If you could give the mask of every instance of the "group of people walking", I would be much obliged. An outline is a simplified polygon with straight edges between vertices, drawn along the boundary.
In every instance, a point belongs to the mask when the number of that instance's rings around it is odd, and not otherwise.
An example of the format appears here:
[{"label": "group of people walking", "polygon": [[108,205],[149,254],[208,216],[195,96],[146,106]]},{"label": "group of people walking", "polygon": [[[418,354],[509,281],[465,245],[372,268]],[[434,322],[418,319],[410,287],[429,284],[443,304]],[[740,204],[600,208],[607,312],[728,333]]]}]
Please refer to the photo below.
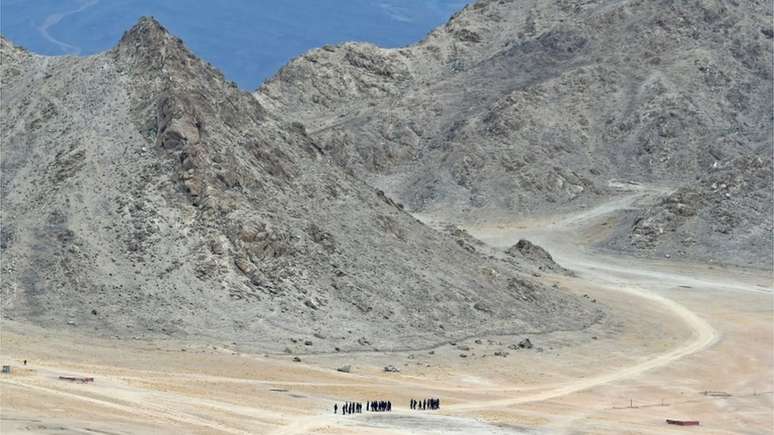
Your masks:
[{"label": "group of people walking", "polygon": [[[346,402],[341,405],[341,411],[342,415],[357,413],[362,413],[362,403],[350,402]],[[339,405],[334,403],[334,414],[338,413]]]},{"label": "group of people walking", "polygon": [[[410,410],[436,410],[440,408],[440,398],[429,398],[421,400],[410,399]],[[341,414],[344,415],[362,413],[364,407],[362,402],[346,402],[343,404],[334,404],[334,414],[337,414],[341,409]],[[392,409],[392,405],[390,401],[367,401],[365,404],[365,410],[372,412],[390,412]]]},{"label": "group of people walking", "polygon": [[375,401],[371,402],[367,402],[366,410],[369,410],[369,403],[370,405],[370,411],[375,412],[390,412],[392,409],[392,405],[390,401]]},{"label": "group of people walking", "polygon": [[[362,413],[363,409],[363,404],[359,402],[346,402],[339,407],[339,404],[334,404],[334,414],[337,414],[340,408],[342,415],[358,413]],[[391,401],[367,401],[365,404],[365,410],[372,412],[390,412],[392,407]]]},{"label": "group of people walking", "polygon": [[418,400],[410,399],[410,409],[415,410],[435,410],[440,408],[440,398],[426,398],[428,399]]}]

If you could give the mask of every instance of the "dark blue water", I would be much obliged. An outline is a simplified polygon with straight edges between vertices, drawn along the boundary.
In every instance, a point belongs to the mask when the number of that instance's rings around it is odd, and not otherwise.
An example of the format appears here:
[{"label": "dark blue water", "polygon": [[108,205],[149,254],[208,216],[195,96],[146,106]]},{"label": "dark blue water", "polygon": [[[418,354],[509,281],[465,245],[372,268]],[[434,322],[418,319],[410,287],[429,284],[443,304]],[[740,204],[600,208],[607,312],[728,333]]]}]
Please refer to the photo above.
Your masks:
[{"label": "dark blue water", "polygon": [[182,38],[195,53],[223,70],[226,77],[237,82],[243,88],[251,90],[273,74],[290,59],[322,44],[349,41],[366,41],[387,47],[404,46],[419,40],[435,27],[443,23],[457,10],[467,4],[466,0],[0,0],[0,32],[18,44],[34,52],[49,55],[76,54],[86,55],[106,50],[114,46],[125,31],[144,15],[154,16],[173,33]]}]

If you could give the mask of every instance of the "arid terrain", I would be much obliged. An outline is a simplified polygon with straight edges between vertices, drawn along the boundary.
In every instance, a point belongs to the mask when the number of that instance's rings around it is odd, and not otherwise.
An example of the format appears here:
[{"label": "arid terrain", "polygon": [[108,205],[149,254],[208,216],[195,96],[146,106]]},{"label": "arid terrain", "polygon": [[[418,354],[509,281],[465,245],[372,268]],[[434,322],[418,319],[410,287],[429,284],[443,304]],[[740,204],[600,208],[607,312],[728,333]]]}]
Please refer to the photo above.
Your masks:
[{"label": "arid terrain", "polygon": [[[4,434],[302,434],[669,433],[758,434],[774,432],[774,228],[771,5],[761,1],[585,0],[478,0],[414,45],[394,50],[356,42],[318,48],[296,58],[253,93],[238,88],[152,17],[141,18],[110,51],[86,57],[37,55],[0,36],[0,310],[0,362],[11,370],[0,375],[0,431]],[[334,414],[335,403],[391,400],[392,413]],[[410,410],[410,399],[441,398],[440,410]],[[667,425],[666,419],[699,420],[699,429]]]},{"label": "arid terrain", "polygon": [[[624,194],[618,199],[580,213],[468,229],[470,233],[495,246],[507,246],[523,235],[547,245],[559,263],[576,271],[576,277],[543,274],[540,279],[609,306],[615,315],[583,332],[477,337],[415,352],[367,352],[300,355],[300,363],[283,354],[248,354],[227,346],[205,346],[183,341],[123,341],[92,338],[10,322],[3,323],[2,359],[15,365],[13,375],[0,377],[3,395],[2,433],[308,433],[681,433],[681,429],[665,425],[665,418],[700,419],[703,433],[768,433],[774,416],[774,362],[771,275],[760,271],[596,254],[587,248],[594,238],[602,237],[620,207],[630,207],[654,194],[648,190]],[[397,405],[391,414],[333,415],[332,407],[335,402],[387,398]],[[411,411],[406,408],[411,397],[441,397],[440,411]],[[60,375],[94,376],[94,384],[74,384],[56,379]],[[511,350],[506,346],[529,336],[536,348]],[[384,373],[386,364],[400,368],[400,373]],[[335,371],[342,365],[351,365],[351,374]],[[493,353],[507,351],[505,358]]]},{"label": "arid terrain", "polygon": [[130,29],[112,51],[89,57],[47,57],[33,54],[1,39],[3,100],[0,133],[2,141],[2,224],[0,232],[2,310],[5,318],[24,319],[49,328],[64,327],[99,336],[175,338],[190,337],[285,353],[328,352],[339,350],[412,349],[486,332],[580,330],[606,316],[605,307],[541,285],[527,275],[534,266],[529,258],[516,258],[516,263],[501,261],[462,246],[456,239],[428,228],[382,192],[330,161],[300,125],[285,121],[224,79],[221,73],[197,57],[155,20],[146,16]]}]

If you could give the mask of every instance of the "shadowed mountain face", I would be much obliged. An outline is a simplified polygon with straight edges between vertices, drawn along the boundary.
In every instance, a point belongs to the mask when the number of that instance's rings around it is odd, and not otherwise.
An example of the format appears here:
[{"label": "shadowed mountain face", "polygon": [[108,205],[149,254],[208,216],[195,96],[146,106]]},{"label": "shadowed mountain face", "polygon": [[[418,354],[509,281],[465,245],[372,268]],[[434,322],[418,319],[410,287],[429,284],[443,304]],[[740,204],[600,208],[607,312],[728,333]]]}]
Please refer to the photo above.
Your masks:
[{"label": "shadowed mountain face", "polygon": [[[324,47],[297,59],[254,93],[263,106],[303,126],[327,156],[403,203],[412,211],[435,213],[458,220],[482,220],[534,213],[591,201],[608,193],[608,180],[621,179],[678,188],[711,190],[714,167],[745,169],[736,163],[760,158],[770,169],[772,142],[772,20],[770,4],[762,1],[682,0],[499,1],[481,0],[467,7],[417,45],[395,51],[358,43]],[[678,249],[689,256],[736,262],[733,253],[748,248],[748,236],[764,235],[741,264],[771,265],[771,191],[739,189],[739,196],[718,196],[730,218],[712,211],[716,200],[696,203],[703,224],[681,219],[657,228],[665,239],[690,236],[694,247]],[[662,252],[636,238],[641,229],[631,222],[615,247],[636,252]],[[772,185],[770,171],[750,175],[760,183]]]},{"label": "shadowed mountain face", "polygon": [[114,50],[92,57],[44,57],[25,52],[2,39],[2,194],[2,298],[4,315],[53,327],[66,326],[115,336],[193,335],[275,350],[328,351],[335,349],[414,348],[454,338],[487,332],[570,330],[586,327],[604,314],[596,306],[520,277],[511,263],[490,259],[419,223],[393,201],[332,162],[301,124],[291,122],[226,82],[220,73],[196,57],[154,20],[145,18],[128,31]]}]

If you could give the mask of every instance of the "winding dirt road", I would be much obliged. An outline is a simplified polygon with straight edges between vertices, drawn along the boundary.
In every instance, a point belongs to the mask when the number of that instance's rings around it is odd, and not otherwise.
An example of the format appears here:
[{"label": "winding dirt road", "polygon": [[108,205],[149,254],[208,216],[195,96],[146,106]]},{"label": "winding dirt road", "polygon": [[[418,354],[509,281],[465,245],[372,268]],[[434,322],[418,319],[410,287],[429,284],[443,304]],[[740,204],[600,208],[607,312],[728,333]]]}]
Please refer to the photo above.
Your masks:
[{"label": "winding dirt road", "polygon": [[[609,291],[623,294],[634,304],[643,299],[657,304],[664,310],[670,312],[690,330],[690,338],[667,352],[651,355],[640,363],[580,379],[571,380],[557,385],[531,388],[532,393],[514,392],[513,397],[488,400],[466,401],[444,407],[445,413],[451,413],[487,410],[550,400],[597,387],[638,377],[651,370],[667,367],[684,357],[706,350],[719,339],[719,333],[710,323],[692,310],[662,294],[656,290],[689,285],[701,288],[715,288],[725,291],[741,291],[771,295],[771,289],[763,289],[757,285],[741,283],[733,279],[704,279],[689,272],[674,273],[663,270],[651,262],[612,258],[590,251],[577,236],[599,221],[622,210],[634,207],[637,202],[668,194],[670,189],[624,184],[618,184],[619,188],[630,190],[630,193],[583,211],[562,217],[512,226],[502,225],[466,228],[471,234],[492,246],[505,249],[523,237],[548,248],[560,264],[579,273],[586,280]],[[333,424],[332,416],[311,416],[273,432],[277,434],[302,434]]]},{"label": "winding dirt road", "polygon": [[[709,433],[767,433],[774,418],[774,350],[767,344],[774,344],[771,275],[761,272],[600,254],[589,248],[589,242],[606,228],[599,224],[619,212],[669,191],[622,184],[632,190],[602,204],[574,214],[522,222],[466,228],[470,233],[495,247],[504,248],[524,237],[547,248],[559,263],[579,273],[576,278],[543,277],[585,296],[599,298],[615,312],[613,322],[583,334],[536,337],[548,348],[543,352],[520,353],[507,359],[483,358],[501,345],[502,336],[468,342],[482,357],[461,360],[452,344],[424,353],[308,355],[303,363],[289,364],[287,358],[214,351],[204,346],[191,355],[153,344],[102,343],[14,326],[3,331],[2,360],[35,359],[28,370],[11,377],[1,377],[0,430],[4,433],[219,433],[236,434],[375,433],[609,433],[668,433],[663,420],[666,416],[700,418]],[[329,408],[337,401],[391,397],[395,411],[388,414],[334,415]],[[410,397],[443,397],[441,412],[411,412],[404,406]],[[56,380],[59,374],[86,373],[98,379],[94,385],[69,385]],[[402,374],[384,374],[379,367],[397,358],[404,358]],[[346,362],[356,365],[354,373],[339,373],[332,369]]]}]

